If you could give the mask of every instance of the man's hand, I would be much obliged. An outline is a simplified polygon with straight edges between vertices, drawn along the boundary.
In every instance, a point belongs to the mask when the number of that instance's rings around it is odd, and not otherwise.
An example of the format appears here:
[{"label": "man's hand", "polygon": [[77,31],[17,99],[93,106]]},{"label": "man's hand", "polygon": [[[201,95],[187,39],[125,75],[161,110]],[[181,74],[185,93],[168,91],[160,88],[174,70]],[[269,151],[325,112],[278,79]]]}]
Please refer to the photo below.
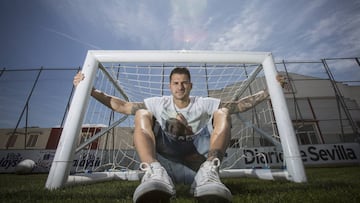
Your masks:
[{"label": "man's hand", "polygon": [[287,80],[287,78],[283,75],[278,74],[276,77],[277,80],[280,84],[283,89],[288,83]]},{"label": "man's hand", "polygon": [[166,126],[165,131],[166,131],[177,137],[181,136],[192,135],[193,135],[193,133],[191,127],[186,124],[186,126],[183,121],[182,121],[177,118],[169,118],[166,122]]},{"label": "man's hand", "polygon": [[79,71],[74,77],[73,81],[73,85],[76,87],[82,80],[84,80],[85,77],[84,74]]}]

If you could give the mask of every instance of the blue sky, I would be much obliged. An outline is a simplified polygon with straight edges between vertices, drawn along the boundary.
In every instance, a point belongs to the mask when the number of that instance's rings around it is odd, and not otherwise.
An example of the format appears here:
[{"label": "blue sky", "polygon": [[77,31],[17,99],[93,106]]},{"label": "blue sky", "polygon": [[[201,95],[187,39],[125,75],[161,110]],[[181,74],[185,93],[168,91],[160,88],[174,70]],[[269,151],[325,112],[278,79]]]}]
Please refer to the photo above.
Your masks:
[{"label": "blue sky", "polygon": [[82,65],[87,50],[100,49],[135,50],[133,49],[174,50],[184,49],[193,50],[268,51],[273,52],[275,59],[295,60],[316,59],[331,57],[354,57],[360,55],[360,0],[318,0],[314,1],[304,0],[291,1],[279,0],[266,1],[254,0],[142,0],[32,0],[0,0],[0,24],[1,28],[0,47],[0,66],[10,68],[39,67],[76,67]]},{"label": "blue sky", "polygon": [[[278,0],[267,1],[263,0],[0,0],[0,68],[12,69],[35,68],[43,67],[50,68],[76,68],[82,65],[88,50],[210,50],[272,52],[276,60],[316,60],[333,57],[360,57],[360,0],[298,0],[294,1]],[[41,74],[41,80],[30,102],[30,125],[43,124],[49,126],[59,125],[72,86],[71,81],[75,72],[49,72]],[[0,79],[0,127],[14,127],[25,104],[24,104],[37,72],[19,74],[14,72],[4,74]],[[343,66],[338,71],[359,80],[359,74],[351,74]],[[313,67],[300,71],[311,73]],[[39,96],[40,89],[48,94]],[[24,125],[22,120],[20,127]]]}]

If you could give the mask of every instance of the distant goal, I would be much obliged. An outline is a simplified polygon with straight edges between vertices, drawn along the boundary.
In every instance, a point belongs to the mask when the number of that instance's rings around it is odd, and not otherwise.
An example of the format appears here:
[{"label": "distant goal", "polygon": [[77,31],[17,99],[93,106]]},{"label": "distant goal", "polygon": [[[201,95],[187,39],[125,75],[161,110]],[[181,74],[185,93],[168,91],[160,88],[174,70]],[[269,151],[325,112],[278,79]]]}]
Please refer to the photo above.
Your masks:
[{"label": "distant goal", "polygon": [[[228,149],[221,170],[221,177],[232,177],[251,176],[266,179],[274,179],[281,178],[296,182],[307,182],[306,177],[294,131],[281,86],[276,79],[277,73],[272,54],[268,52],[227,52],[205,51],[88,51],[82,70],[86,78],[77,87],[72,100],[46,184],[46,188],[54,189],[77,183],[88,183],[109,180],[139,180],[142,174],[139,170],[139,161],[133,146],[132,136],[134,123],[133,116],[123,115],[112,111],[91,97],[90,93],[93,86],[108,94],[114,95],[125,100],[139,102],[148,97],[170,95],[168,86],[170,71],[177,66],[186,66],[190,70],[193,84],[192,95],[220,98],[225,101],[236,100],[265,89],[269,90],[270,98],[244,113],[232,116],[232,132],[231,145]],[[271,146],[283,158],[283,165],[273,167],[269,161],[269,155],[263,152],[247,153],[245,148]],[[262,160],[263,166],[245,167],[241,162],[245,159]]]}]

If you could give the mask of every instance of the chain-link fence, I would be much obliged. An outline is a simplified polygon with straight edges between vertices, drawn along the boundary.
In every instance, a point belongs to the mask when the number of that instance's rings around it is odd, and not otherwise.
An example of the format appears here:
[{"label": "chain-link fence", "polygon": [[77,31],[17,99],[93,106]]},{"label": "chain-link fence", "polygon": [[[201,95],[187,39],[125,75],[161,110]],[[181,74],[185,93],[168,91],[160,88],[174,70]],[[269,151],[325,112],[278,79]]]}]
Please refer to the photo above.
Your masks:
[{"label": "chain-link fence", "polygon": [[[300,144],[314,144],[358,141],[359,136],[360,116],[360,65],[359,58],[328,58],[315,61],[276,61],[277,70],[287,79],[287,84],[284,89],[297,136]],[[28,68],[9,69],[5,67],[0,70],[0,129],[11,129],[14,135],[21,128],[20,136],[28,136],[28,128],[53,128],[62,126],[74,90],[72,82],[74,76],[81,67],[67,68],[48,68],[44,67],[28,69]],[[6,144],[0,148],[5,148],[15,140],[11,140],[11,135],[1,135],[1,140]],[[35,142],[28,138],[24,145],[25,149],[28,142]]]}]

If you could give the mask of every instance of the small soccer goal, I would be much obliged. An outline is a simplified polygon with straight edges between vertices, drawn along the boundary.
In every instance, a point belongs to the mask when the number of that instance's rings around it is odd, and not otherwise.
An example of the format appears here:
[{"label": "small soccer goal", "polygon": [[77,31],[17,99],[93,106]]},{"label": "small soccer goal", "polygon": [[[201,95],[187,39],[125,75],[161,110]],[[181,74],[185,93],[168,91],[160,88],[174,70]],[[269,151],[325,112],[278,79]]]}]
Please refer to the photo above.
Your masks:
[{"label": "small soccer goal", "polygon": [[[281,85],[276,79],[277,73],[272,54],[268,52],[227,52],[205,51],[88,51],[82,70],[85,78],[77,87],[72,100],[46,184],[46,188],[53,189],[77,183],[87,183],[108,180],[139,180],[142,174],[139,170],[139,160],[133,145],[132,137],[134,122],[134,117],[115,113],[90,96],[92,86],[107,94],[116,96],[127,101],[140,102],[149,97],[167,95],[171,95],[168,87],[169,81],[169,74],[174,67],[183,66],[188,67],[191,73],[191,79],[193,83],[192,96],[215,97],[225,101],[234,101],[253,94],[265,89],[269,91],[270,97],[255,107],[245,112],[232,116],[232,127],[231,144],[228,149],[220,171],[221,177],[238,177],[247,176],[265,179],[285,179],[295,182],[306,182],[306,177],[299,149]],[[281,154],[283,164],[272,166],[268,160],[270,155],[263,152],[247,153],[247,148],[269,146],[275,149],[277,155]],[[244,159],[262,159],[263,166],[247,167],[242,164]]]}]

